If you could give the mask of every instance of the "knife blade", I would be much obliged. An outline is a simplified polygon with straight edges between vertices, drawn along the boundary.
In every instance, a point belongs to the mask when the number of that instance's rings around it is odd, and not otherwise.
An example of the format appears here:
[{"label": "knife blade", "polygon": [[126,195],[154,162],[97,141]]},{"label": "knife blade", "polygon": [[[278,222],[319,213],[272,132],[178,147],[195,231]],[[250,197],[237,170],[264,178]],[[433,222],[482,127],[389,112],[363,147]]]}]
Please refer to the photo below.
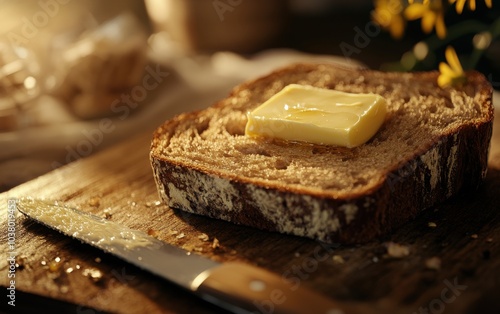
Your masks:
[{"label": "knife blade", "polygon": [[130,229],[115,222],[69,207],[57,202],[28,198],[17,199],[17,209],[26,216],[66,235],[103,250],[192,292],[199,297],[224,309],[237,313],[318,313],[339,314],[358,313],[353,306],[336,302],[302,286],[293,285],[279,276],[263,269],[239,262],[219,263],[196,254],[192,254],[177,247],[163,242],[140,231]]}]

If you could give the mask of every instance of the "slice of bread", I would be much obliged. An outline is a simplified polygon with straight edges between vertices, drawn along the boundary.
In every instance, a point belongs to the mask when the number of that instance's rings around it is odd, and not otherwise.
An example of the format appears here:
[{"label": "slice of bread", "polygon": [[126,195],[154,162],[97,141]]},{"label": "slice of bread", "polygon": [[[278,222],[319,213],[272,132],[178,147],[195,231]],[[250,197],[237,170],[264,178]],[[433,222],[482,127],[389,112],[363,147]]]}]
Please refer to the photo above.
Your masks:
[{"label": "slice of bread", "polygon": [[[353,243],[366,241],[385,233],[414,217],[419,211],[432,206],[462,191],[476,189],[486,174],[488,152],[492,131],[493,112],[491,87],[479,72],[467,72],[467,84],[457,88],[441,88],[436,85],[438,72],[406,73],[389,73],[367,70],[346,69],[330,64],[294,64],[263,77],[237,86],[227,98],[204,110],[180,115],[166,122],[155,131],[151,148],[150,159],[160,196],[170,207],[262,229],[308,237],[327,242]],[[365,144],[351,149],[339,147],[249,138],[244,133],[248,112],[291,83],[309,85],[354,93],[378,93],[387,99],[388,114],[384,123],[375,136]]]}]

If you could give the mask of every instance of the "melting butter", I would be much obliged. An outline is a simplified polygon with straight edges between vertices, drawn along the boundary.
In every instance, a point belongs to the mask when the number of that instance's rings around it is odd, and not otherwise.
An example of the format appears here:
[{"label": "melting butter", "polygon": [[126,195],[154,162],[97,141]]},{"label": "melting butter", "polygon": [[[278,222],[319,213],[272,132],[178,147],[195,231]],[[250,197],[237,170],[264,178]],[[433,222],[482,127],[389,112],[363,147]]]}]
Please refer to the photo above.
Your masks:
[{"label": "melting butter", "polygon": [[30,217],[52,228],[79,239],[112,252],[118,247],[130,250],[139,247],[156,247],[161,245],[157,241],[146,234],[136,230],[131,230],[111,221],[58,204],[58,202],[52,202],[45,200],[37,200],[29,198],[23,198],[17,201],[17,208]]},{"label": "melting butter", "polygon": [[261,136],[270,137],[293,141],[301,141],[320,144],[344,146],[349,148],[361,145],[374,136],[383,123],[387,112],[385,99],[381,96],[376,94],[355,94],[296,84],[290,84],[257,108],[248,114],[248,120],[245,131],[246,135],[252,137]]}]

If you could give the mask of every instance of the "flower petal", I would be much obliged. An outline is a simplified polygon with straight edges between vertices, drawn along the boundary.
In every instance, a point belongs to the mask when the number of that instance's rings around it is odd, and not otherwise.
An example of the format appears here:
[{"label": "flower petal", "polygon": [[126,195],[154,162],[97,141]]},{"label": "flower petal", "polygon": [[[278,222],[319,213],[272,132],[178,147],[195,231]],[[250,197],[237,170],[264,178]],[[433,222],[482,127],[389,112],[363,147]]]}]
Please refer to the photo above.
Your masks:
[{"label": "flower petal", "polygon": [[403,35],[405,26],[404,25],[404,20],[399,16],[394,16],[390,26],[390,30],[391,36],[397,39],[400,39]]},{"label": "flower petal", "polygon": [[376,11],[372,11],[371,16],[373,21],[379,25],[383,27],[386,27],[388,23],[387,19],[385,19],[375,10]]},{"label": "flower petal", "polygon": [[466,0],[458,0],[456,6],[456,11],[459,15],[460,14],[464,11],[463,10]]},{"label": "flower petal", "polygon": [[448,63],[454,71],[459,73],[463,73],[463,69],[461,65],[458,57],[453,47],[449,46],[446,48],[445,55],[446,59]]},{"label": "flower petal", "polygon": [[445,87],[451,85],[451,78],[447,76],[443,75],[439,75],[437,82],[440,87]]},{"label": "flower petal", "polygon": [[437,35],[440,39],[444,39],[446,36],[446,27],[445,25],[444,18],[442,15],[438,15],[436,19],[436,24],[435,26]]},{"label": "flower petal", "polygon": [[427,6],[420,3],[415,3],[410,5],[406,8],[404,13],[405,17],[409,20],[413,20],[417,19],[422,18],[425,12],[428,11]]},{"label": "flower petal", "polygon": [[439,70],[441,74],[442,75],[450,77],[454,76],[455,73],[454,72],[450,67],[449,65],[443,62],[440,62],[439,66]]},{"label": "flower petal", "polygon": [[432,30],[436,21],[436,15],[434,12],[430,11],[429,11],[425,13],[425,14],[422,18],[421,25],[422,23],[422,30],[427,33],[430,33]]},{"label": "flower petal", "polygon": [[474,11],[476,9],[476,5],[475,0],[469,0],[469,7],[471,11]]}]

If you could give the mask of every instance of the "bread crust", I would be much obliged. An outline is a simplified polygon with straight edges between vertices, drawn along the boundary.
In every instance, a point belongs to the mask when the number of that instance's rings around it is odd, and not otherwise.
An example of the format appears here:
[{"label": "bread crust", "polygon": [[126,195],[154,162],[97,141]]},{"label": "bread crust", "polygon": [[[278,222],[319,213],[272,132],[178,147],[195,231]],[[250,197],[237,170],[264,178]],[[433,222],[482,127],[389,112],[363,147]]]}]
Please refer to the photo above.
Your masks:
[{"label": "bread crust", "polygon": [[[442,202],[460,192],[477,189],[486,174],[488,153],[492,132],[493,119],[492,90],[485,78],[478,72],[468,72],[468,78],[477,93],[481,93],[485,99],[482,109],[485,118],[461,125],[434,139],[429,145],[414,153],[409,159],[402,160],[390,169],[369,189],[355,193],[338,195],[329,191],[313,190],[282,184],[274,184],[235,175],[216,169],[186,165],[160,153],[167,134],[172,137],[178,125],[198,117],[201,111],[182,114],[166,122],[154,132],[150,156],[154,176],[161,199],[169,206],[198,214],[260,229],[306,237],[330,243],[361,243],[385,234],[416,216],[420,211]],[[234,89],[228,98],[256,84],[262,84],[291,70],[287,67],[262,78],[242,84]],[[437,74],[433,72],[410,74],[421,79],[435,79]],[[378,72],[367,70],[355,70],[370,75],[396,76],[402,74]],[[302,71],[315,68],[318,64],[298,64],[290,67],[299,67]],[[212,107],[221,108],[228,105],[223,100]]]}]

